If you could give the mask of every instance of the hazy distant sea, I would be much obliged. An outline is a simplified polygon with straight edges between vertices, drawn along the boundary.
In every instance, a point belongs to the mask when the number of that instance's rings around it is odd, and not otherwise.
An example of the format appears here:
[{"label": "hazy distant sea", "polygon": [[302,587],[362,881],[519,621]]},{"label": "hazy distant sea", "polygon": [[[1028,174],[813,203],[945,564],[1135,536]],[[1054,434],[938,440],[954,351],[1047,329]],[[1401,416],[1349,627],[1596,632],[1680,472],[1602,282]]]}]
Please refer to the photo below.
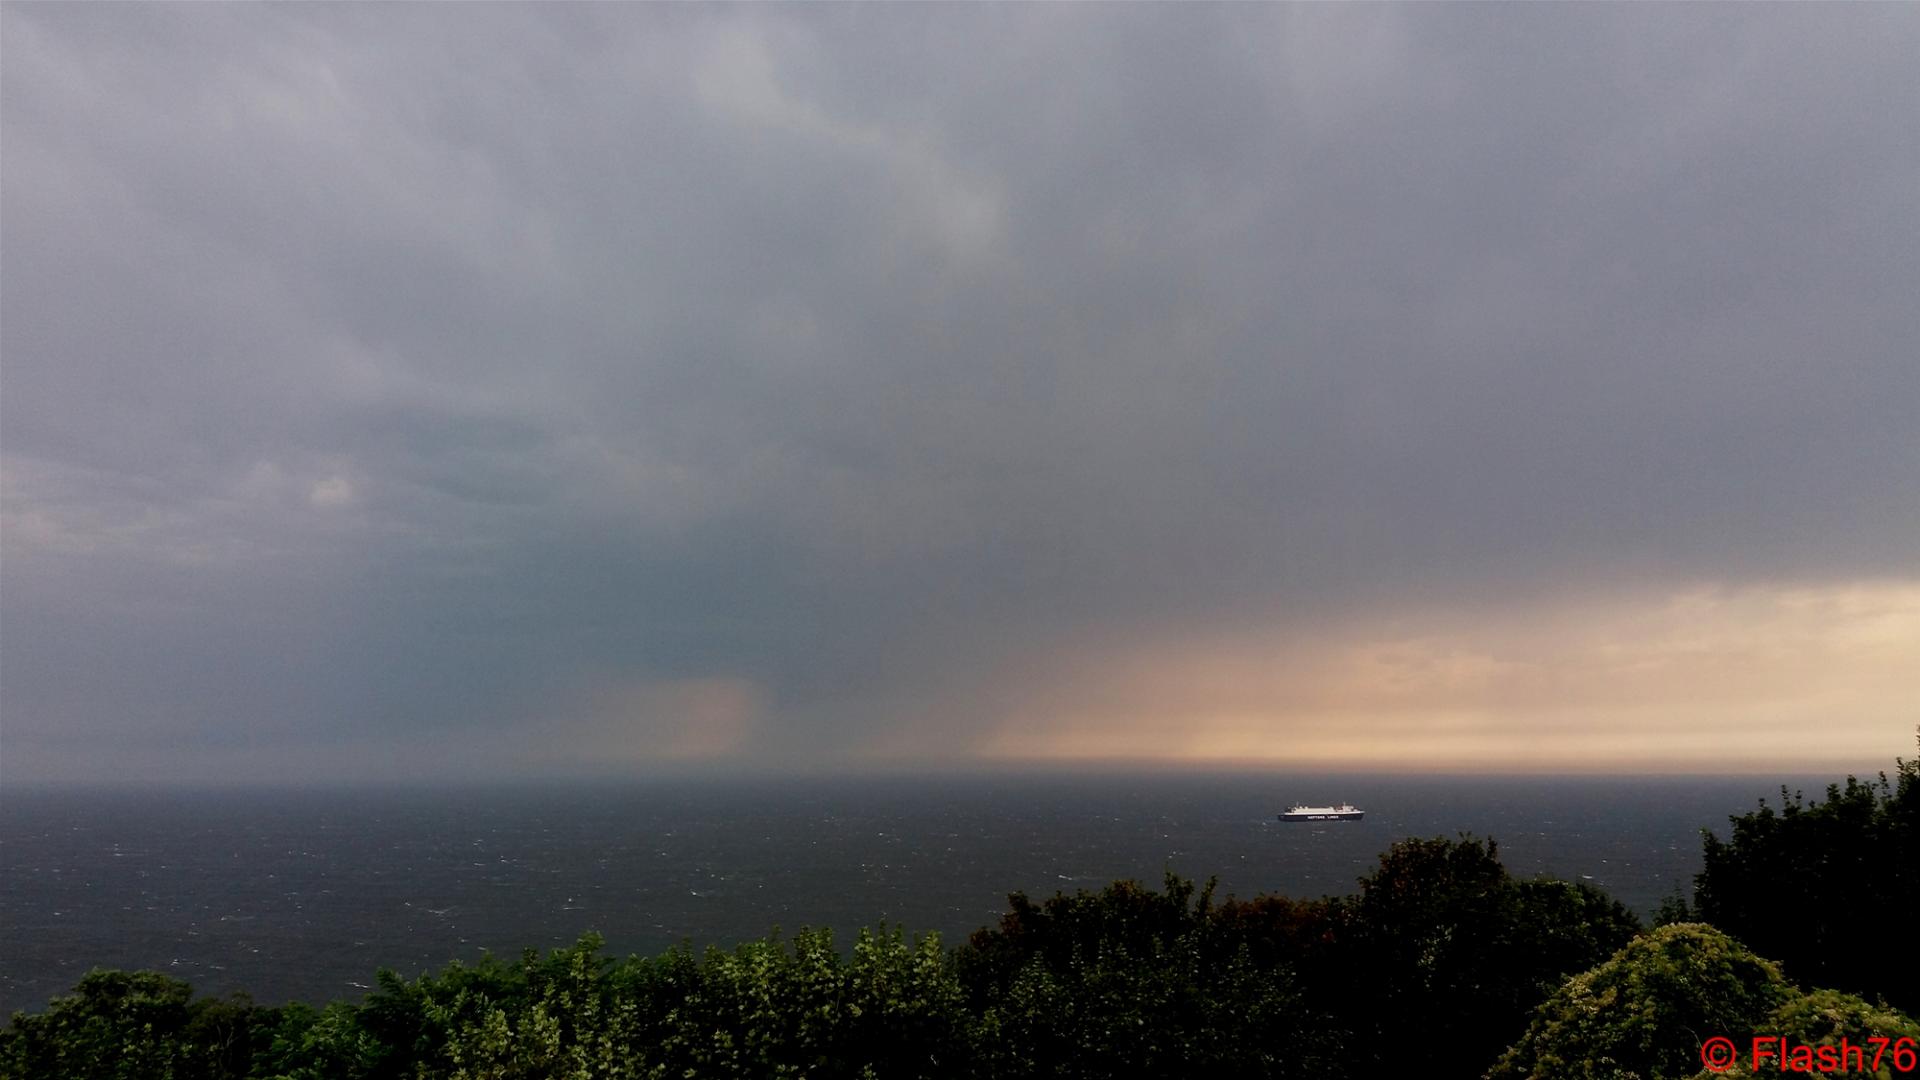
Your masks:
[{"label": "hazy distant sea", "polygon": [[[654,953],[682,940],[723,945],[802,925],[851,929],[883,920],[941,932],[950,943],[997,918],[1008,891],[1047,895],[1129,877],[1156,883],[1167,869],[1200,878],[1218,874],[1221,893],[1346,894],[1395,838],[1490,834],[1511,871],[1590,880],[1645,914],[1699,869],[1700,833],[1778,790],[1778,781],[1755,778],[1421,778],[1186,774],[697,782],[420,792],[91,793],[10,791],[0,796],[0,1011],[40,1007],[94,966],[161,969],[212,993],[244,988],[262,1002],[358,997],[381,965],[413,974],[457,958],[565,945],[587,929],[603,932],[613,953]],[[1291,801],[1344,801],[1366,808],[1363,823],[1280,824],[1274,815]],[[1811,792],[1830,778],[1799,781]]]}]

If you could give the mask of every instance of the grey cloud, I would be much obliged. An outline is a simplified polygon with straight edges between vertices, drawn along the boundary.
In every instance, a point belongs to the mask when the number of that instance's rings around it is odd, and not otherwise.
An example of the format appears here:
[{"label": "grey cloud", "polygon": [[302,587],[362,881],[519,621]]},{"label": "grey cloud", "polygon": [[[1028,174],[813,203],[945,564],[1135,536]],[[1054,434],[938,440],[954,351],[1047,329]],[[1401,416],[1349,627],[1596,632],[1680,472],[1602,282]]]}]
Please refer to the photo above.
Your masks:
[{"label": "grey cloud", "polygon": [[1130,625],[1260,617],[1307,621],[1422,597],[1625,580],[1829,580],[1912,574],[1920,564],[1920,364],[1916,16],[1903,8],[517,8],[8,6],[4,14],[3,307],[7,737],[11,748],[130,735],[192,746],[536,729],[608,681],[743,679],[763,691],[777,723],[764,751],[841,755],[938,700],[950,719],[1044,649]]}]

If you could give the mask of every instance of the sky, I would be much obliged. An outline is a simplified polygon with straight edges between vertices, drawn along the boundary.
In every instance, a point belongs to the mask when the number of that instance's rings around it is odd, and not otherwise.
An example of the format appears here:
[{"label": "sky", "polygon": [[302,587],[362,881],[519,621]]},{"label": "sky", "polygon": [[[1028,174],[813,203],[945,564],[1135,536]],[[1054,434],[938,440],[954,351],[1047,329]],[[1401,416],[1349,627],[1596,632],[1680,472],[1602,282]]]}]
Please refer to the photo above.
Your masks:
[{"label": "sky", "polygon": [[0,779],[21,783],[429,782],[751,771],[1130,765],[1381,771],[1760,772],[1888,768],[1920,723],[1920,8],[1910,5],[804,5],[6,5],[0,9]]}]

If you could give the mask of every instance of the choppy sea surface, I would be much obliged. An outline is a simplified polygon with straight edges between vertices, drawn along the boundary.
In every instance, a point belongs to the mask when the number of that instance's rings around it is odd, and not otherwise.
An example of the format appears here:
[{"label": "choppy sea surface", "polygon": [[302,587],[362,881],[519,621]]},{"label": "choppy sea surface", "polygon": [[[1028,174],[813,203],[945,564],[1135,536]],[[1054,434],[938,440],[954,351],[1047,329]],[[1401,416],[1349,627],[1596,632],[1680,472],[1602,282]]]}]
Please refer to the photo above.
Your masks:
[{"label": "choppy sea surface", "polygon": [[[360,997],[383,965],[410,975],[459,959],[565,945],[589,929],[604,933],[611,953],[654,953],[680,942],[729,945],[778,927],[833,926],[842,936],[882,920],[940,932],[949,943],[996,919],[1010,891],[1046,896],[1130,877],[1157,884],[1165,871],[1220,879],[1219,894],[1347,894],[1393,840],[1415,836],[1493,836],[1510,871],[1589,880],[1645,914],[1699,870],[1701,828],[1726,832],[1726,818],[1777,792],[1779,781],[1751,778],[1443,778],[1243,775],[1025,775],[705,781],[431,791],[141,792],[15,791],[0,793],[0,1015],[41,1007],[95,966],[166,971],[212,993],[243,989],[264,1003]],[[1345,801],[1367,810],[1364,822],[1281,824],[1274,816],[1289,803]],[[1790,778],[1810,793],[1835,778]]]}]

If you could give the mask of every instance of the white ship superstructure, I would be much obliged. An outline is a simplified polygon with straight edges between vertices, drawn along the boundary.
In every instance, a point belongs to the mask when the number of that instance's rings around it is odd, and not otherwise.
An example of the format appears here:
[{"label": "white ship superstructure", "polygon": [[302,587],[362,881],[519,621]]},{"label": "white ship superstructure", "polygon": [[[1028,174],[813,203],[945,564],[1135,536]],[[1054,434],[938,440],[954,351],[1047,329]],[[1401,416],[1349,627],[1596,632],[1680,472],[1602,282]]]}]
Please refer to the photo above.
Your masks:
[{"label": "white ship superstructure", "polygon": [[1361,820],[1364,815],[1364,811],[1349,804],[1343,804],[1339,806],[1295,806],[1278,816],[1283,821]]}]

